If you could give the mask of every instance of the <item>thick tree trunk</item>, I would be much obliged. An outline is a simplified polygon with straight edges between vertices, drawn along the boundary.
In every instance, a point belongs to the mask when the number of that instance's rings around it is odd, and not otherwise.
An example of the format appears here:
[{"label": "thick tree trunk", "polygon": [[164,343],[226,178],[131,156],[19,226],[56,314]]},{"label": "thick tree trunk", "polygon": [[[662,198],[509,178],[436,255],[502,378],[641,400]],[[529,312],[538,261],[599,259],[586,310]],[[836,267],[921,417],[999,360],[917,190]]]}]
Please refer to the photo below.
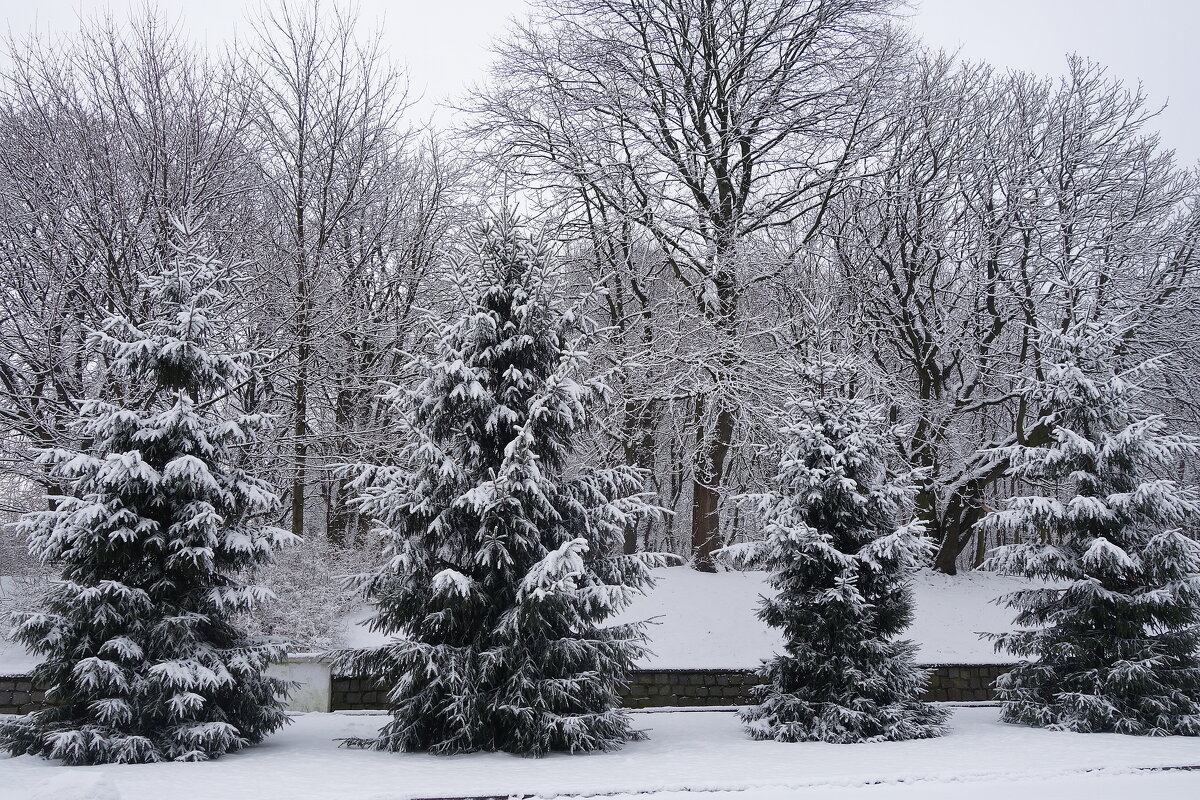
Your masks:
[{"label": "thick tree trunk", "polygon": [[713,434],[707,441],[702,441],[697,453],[693,486],[692,531],[692,565],[695,570],[706,572],[716,572],[716,567],[712,554],[721,545],[720,526],[720,490],[726,461],[731,444],[735,421],[733,411],[722,406],[717,411]]},{"label": "thick tree trunk", "polygon": [[[974,476],[963,482],[947,501],[945,510],[937,521],[931,524],[931,533],[938,539],[939,547],[934,564],[935,569],[950,575],[957,574],[957,558],[971,543],[975,534],[974,525],[990,511],[984,502],[988,489],[1007,473],[1009,466],[1008,459],[999,459],[988,462],[981,462],[978,467],[973,468]],[[1019,443],[1034,446],[1045,445],[1050,439],[1050,428],[1044,425],[1037,425],[1026,435],[1016,438]]]},{"label": "thick tree trunk", "polygon": [[986,510],[982,501],[985,488],[1001,476],[1007,468],[1006,462],[997,465],[978,478],[968,482],[951,496],[942,517],[940,546],[934,563],[935,569],[949,575],[957,574],[957,558],[971,543],[975,535],[974,526],[983,516]]},{"label": "thick tree trunk", "polygon": [[625,530],[623,542],[623,553],[626,555],[634,554],[640,551],[639,542],[639,529],[637,525],[629,525]]},{"label": "thick tree trunk", "polygon": [[[693,568],[699,571],[716,572],[713,552],[721,546],[720,523],[720,498],[727,458],[732,442],[736,419],[729,398],[718,393],[712,394],[712,400],[716,405],[711,436],[704,437],[705,399],[697,397],[695,422],[699,443],[694,464],[693,487],[692,534]],[[716,301],[714,306],[712,298],[701,299],[702,310],[709,315],[723,341],[721,349],[715,354],[715,368],[725,380],[736,374],[739,357],[736,345],[737,328],[736,324],[737,292],[734,265],[736,258],[736,239],[733,233],[732,215],[726,207],[724,219],[714,227],[723,232],[716,242],[716,255],[710,273]]]},{"label": "thick tree trunk", "polygon": [[956,535],[950,531],[946,531],[940,540],[939,547],[934,563],[934,569],[948,575],[957,575],[957,558],[959,551]]}]

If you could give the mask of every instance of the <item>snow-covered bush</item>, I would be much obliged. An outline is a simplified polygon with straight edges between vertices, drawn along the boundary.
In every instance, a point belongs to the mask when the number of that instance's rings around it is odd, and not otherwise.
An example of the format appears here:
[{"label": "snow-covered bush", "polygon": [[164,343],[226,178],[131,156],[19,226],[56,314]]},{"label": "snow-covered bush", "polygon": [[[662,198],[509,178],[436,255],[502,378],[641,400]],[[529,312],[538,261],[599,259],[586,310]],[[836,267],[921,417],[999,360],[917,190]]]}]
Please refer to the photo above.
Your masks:
[{"label": "snow-covered bush", "polygon": [[776,595],[763,599],[758,618],[783,631],[785,652],[764,663],[758,672],[765,683],[751,690],[757,704],[740,714],[751,737],[762,740],[846,743],[923,738],[940,735],[948,712],[920,701],[928,676],[914,665],[915,645],[897,638],[912,622],[911,576],[931,556],[932,546],[921,524],[910,517],[911,491],[907,482],[888,474],[887,427],[879,412],[859,401],[835,396],[791,403],[793,419],[783,430],[783,451],[772,491],[748,497],[765,525],[766,540],[728,548],[727,557],[767,568]]},{"label": "snow-covered bush", "polygon": [[279,513],[280,501],[271,488],[239,467],[240,453],[267,424],[263,417],[238,413],[228,395],[246,376],[245,355],[227,350],[220,314],[230,279],[218,261],[201,254],[196,236],[182,225],[178,256],[145,282],[154,309],[145,324],[113,316],[93,338],[109,361],[108,389],[113,400],[84,401],[76,431],[88,450],[50,449],[38,458],[65,493],[51,498],[49,510],[24,515],[18,527],[35,553],[62,571],[43,611],[21,617],[14,635],[32,652],[45,658],[32,675],[46,686],[53,706],[0,725],[0,745],[15,755],[33,754],[73,764],[209,759],[257,742],[286,723],[279,699],[288,686],[263,674],[269,662],[282,655],[281,648],[252,639],[230,621],[265,599],[264,591],[241,581],[243,571],[266,562],[291,535],[260,522]]},{"label": "snow-covered bush", "polygon": [[605,625],[606,620],[651,583],[652,556],[619,556],[626,526],[657,510],[641,492],[645,473],[632,467],[597,469],[567,465],[589,421],[588,406],[608,391],[603,382],[576,378],[586,357],[569,337],[585,323],[553,300],[544,252],[508,217],[478,232],[478,249],[463,270],[471,276],[469,309],[441,333],[436,362],[422,365],[425,379],[414,391],[392,390],[391,399],[408,411],[406,426],[396,434],[409,445],[400,466],[369,466],[357,478],[363,511],[381,521],[387,559],[381,569],[359,580],[376,609],[369,626],[394,637],[382,647],[340,653],[336,668],[385,680],[391,720],[375,739],[348,742],[377,749],[447,753],[494,749],[535,756],[551,751],[608,750],[638,736],[618,699],[628,671],[644,652],[640,625]]},{"label": "snow-covered bush", "polygon": [[1047,334],[1045,344],[1059,359],[1027,393],[1031,406],[1043,409],[1042,424],[1052,432],[1048,444],[1005,447],[1012,474],[1040,489],[1041,493],[1015,498],[981,522],[985,530],[1000,532],[1022,543],[997,548],[983,566],[1000,572],[1055,581],[1060,585],[1014,592],[1003,599],[1018,612],[1014,623],[1022,629],[994,636],[997,648],[1027,659],[997,681],[1003,720],[1060,730],[1158,735],[1200,735],[1200,545],[1181,530],[1200,521],[1200,500],[1195,489],[1154,475],[1200,450],[1197,439],[1168,432],[1163,417],[1145,412],[1139,380],[1158,365],[1152,360],[1122,371],[1120,352],[1126,337],[1121,322],[1078,325],[1064,334]]}]

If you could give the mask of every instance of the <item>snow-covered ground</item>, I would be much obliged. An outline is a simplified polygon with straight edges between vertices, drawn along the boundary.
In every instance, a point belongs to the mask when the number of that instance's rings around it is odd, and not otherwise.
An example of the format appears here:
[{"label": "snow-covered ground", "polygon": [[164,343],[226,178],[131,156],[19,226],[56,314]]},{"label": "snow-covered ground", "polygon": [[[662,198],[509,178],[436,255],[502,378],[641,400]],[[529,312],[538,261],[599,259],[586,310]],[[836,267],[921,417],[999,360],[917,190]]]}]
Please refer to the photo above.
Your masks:
[{"label": "snow-covered ground", "polygon": [[612,754],[554,755],[536,761],[497,753],[447,757],[338,749],[335,739],[369,734],[386,719],[381,715],[307,714],[260,746],[207,763],[65,768],[33,757],[0,758],[0,800],[162,800],[173,797],[200,800],[396,800],[436,797],[641,793],[654,790],[653,800],[694,798],[740,800],[796,797],[936,800],[954,798],[1114,798],[1119,797],[1192,798],[1200,796],[1200,772],[1140,772],[1136,769],[1200,764],[1200,740],[1177,737],[1156,739],[1105,734],[1056,733],[998,723],[996,707],[956,708],[948,735],[940,739],[895,743],[839,745],[754,742],[745,736],[733,712],[640,713],[635,718],[651,737]]},{"label": "snow-covered ground", "polygon": [[0,637],[0,675],[15,674],[24,674],[37,663],[37,658],[25,651],[23,647],[16,643]]},{"label": "snow-covered ground", "polygon": [[2,633],[7,629],[4,625],[4,617],[8,612],[17,593],[18,589],[14,579],[5,575],[0,575],[0,675],[12,673],[17,674],[25,672],[36,663],[36,659],[25,651],[21,646],[7,639]]},{"label": "snow-covered ground", "polygon": [[[762,624],[755,615],[760,596],[770,592],[764,572],[700,573],[683,566],[656,570],[657,585],[648,596],[640,597],[618,620],[651,620],[649,632],[653,654],[643,665],[646,669],[696,668],[752,668],[771,655],[781,642],[777,632]],[[922,663],[1005,663],[1012,658],[995,652],[990,642],[981,640],[978,632],[1003,632],[1011,627],[1012,611],[993,602],[999,596],[1031,585],[1022,579],[971,571],[953,576],[923,569],[914,581],[917,614],[907,637],[919,644],[918,660]],[[346,646],[368,646],[382,642],[382,638],[355,624],[367,616],[365,610],[347,620]]]},{"label": "snow-covered ground", "polygon": [[[648,596],[641,598],[623,615],[622,620],[651,619],[657,623],[649,630],[654,654],[646,668],[750,668],[771,655],[780,642],[778,634],[754,617],[760,596],[771,591],[762,572],[730,572],[707,574],[681,567],[659,570],[657,587]],[[917,614],[907,637],[919,644],[918,660],[923,663],[1001,663],[1012,658],[996,654],[991,643],[979,640],[980,631],[1001,632],[1011,627],[1012,611],[993,603],[997,597],[1030,584],[1020,579],[976,572],[951,576],[923,569],[914,582]]]},{"label": "snow-covered ground", "polygon": [[700,795],[690,792],[674,792],[606,795],[604,800],[698,800],[791,800],[1013,800],[1020,797],[1029,800],[1128,800],[1133,797],[1152,798],[1156,800],[1194,800],[1200,790],[1200,774],[1193,772],[1157,772],[1123,773],[1106,770],[1047,778],[1030,778],[968,779],[942,782],[884,783],[845,787],[819,787],[808,789],[750,789],[731,792],[713,792]]},{"label": "snow-covered ground", "polygon": [[[652,620],[649,632],[653,653],[644,668],[751,668],[772,654],[779,641],[778,634],[758,621],[754,614],[761,594],[769,592],[765,572],[700,573],[684,567],[656,570],[658,585],[648,596],[640,597],[620,620]],[[992,602],[1001,595],[1030,585],[1021,579],[976,572],[950,576],[924,569],[915,579],[916,617],[908,636],[919,644],[918,660],[922,663],[1002,663],[1010,659],[995,653],[990,643],[979,640],[978,631],[1000,632],[1009,629],[1013,612]],[[26,671],[34,660],[16,645],[0,639],[0,673]],[[356,624],[367,616],[365,610],[347,618],[342,642],[346,646],[369,646],[383,639]]]}]

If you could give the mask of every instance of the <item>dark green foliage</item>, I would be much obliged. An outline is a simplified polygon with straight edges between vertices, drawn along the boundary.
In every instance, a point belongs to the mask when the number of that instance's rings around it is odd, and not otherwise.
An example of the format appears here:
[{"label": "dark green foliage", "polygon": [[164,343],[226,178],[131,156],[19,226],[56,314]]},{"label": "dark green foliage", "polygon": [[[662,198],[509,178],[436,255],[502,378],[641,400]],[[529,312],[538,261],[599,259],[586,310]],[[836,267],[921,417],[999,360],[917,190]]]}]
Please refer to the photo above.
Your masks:
[{"label": "dark green foliage", "polygon": [[851,399],[824,398],[789,406],[798,419],[784,429],[784,449],[774,491],[752,497],[765,524],[766,540],[730,554],[768,568],[776,595],[764,599],[758,617],[784,633],[784,653],[765,663],[759,672],[766,683],[751,690],[758,704],[741,713],[748,732],[756,739],[845,743],[923,738],[940,735],[947,712],[919,701],[928,676],[913,664],[914,644],[896,639],[912,620],[911,573],[930,556],[931,545],[918,522],[904,522],[908,488],[888,476],[885,455],[886,430],[876,412]]},{"label": "dark green foliage", "polygon": [[32,671],[35,681],[47,685],[53,706],[0,726],[0,744],[15,755],[35,754],[73,764],[209,759],[257,742],[286,723],[279,699],[288,686],[262,674],[267,664],[283,655],[281,647],[250,639],[231,620],[263,599],[263,592],[239,579],[244,569],[265,563],[290,534],[255,521],[278,512],[279,502],[271,488],[237,468],[237,453],[266,421],[234,412],[225,393],[246,375],[244,360],[213,345],[222,330],[210,316],[219,313],[226,278],[216,262],[183,250],[173,265],[147,282],[156,314],[143,325],[112,317],[95,340],[111,361],[111,381],[120,402],[87,401],[80,410],[79,437],[93,444],[85,451],[51,450],[40,458],[68,494],[51,498],[52,510],[26,515],[18,528],[30,538],[30,549],[62,570],[44,612],[21,616],[14,636],[45,660]]},{"label": "dark green foliage", "polygon": [[1022,629],[994,636],[998,648],[1027,659],[997,681],[1003,720],[1060,730],[1155,735],[1200,735],[1200,545],[1179,529],[1195,527],[1200,510],[1195,489],[1154,475],[1197,451],[1196,439],[1167,432],[1163,418],[1143,411],[1138,378],[1157,365],[1151,361],[1120,372],[1123,329],[1119,323],[1077,326],[1067,333],[1049,336],[1046,346],[1061,354],[1042,382],[1029,390],[1031,403],[1046,410],[1042,423],[1053,431],[1049,445],[1005,448],[1014,474],[1043,492],[1010,500],[1006,509],[984,518],[984,527],[1024,543],[998,548],[984,567],[1049,582],[1003,598],[1018,613],[1014,622]]},{"label": "dark green foliage", "polygon": [[556,307],[547,280],[544,253],[508,218],[479,232],[479,250],[466,270],[472,277],[470,305],[462,319],[443,331],[437,363],[424,364],[425,379],[414,391],[393,390],[392,399],[408,407],[408,426],[399,433],[409,444],[401,467],[366,467],[357,480],[364,511],[382,521],[388,560],[379,572],[359,579],[375,607],[372,628],[395,636],[385,647],[340,653],[336,668],[383,679],[390,686],[389,709],[393,719],[374,740],[349,742],[378,749],[443,753],[498,750],[537,756],[553,750],[582,751],[610,749],[637,735],[618,700],[627,672],[644,652],[639,625],[604,626],[604,622],[650,582],[650,558],[618,555],[626,526],[656,509],[640,494],[644,475],[634,468],[592,469],[571,462],[587,426],[588,405],[607,391],[602,382],[574,379],[584,357],[566,338],[584,322]]}]

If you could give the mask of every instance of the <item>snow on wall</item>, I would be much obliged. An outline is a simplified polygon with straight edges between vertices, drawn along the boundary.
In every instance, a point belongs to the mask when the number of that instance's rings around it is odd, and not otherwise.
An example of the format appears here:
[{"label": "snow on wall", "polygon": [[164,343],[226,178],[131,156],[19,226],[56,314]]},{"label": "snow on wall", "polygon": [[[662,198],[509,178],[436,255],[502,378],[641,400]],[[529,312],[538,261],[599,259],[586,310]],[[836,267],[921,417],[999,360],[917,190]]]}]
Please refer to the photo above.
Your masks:
[{"label": "snow on wall", "polygon": [[18,675],[27,673],[39,661],[36,657],[26,652],[22,646],[16,643],[0,638],[0,675]]}]

